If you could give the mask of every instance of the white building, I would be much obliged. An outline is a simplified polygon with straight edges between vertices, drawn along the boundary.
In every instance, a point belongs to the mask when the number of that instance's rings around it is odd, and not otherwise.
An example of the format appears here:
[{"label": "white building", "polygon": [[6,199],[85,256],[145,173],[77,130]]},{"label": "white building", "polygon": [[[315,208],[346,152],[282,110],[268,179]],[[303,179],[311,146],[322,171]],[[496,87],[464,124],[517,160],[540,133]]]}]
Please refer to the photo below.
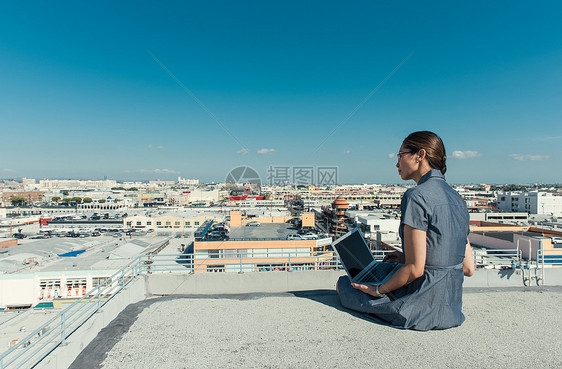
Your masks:
[{"label": "white building", "polygon": [[472,212],[469,213],[471,221],[481,221],[503,223],[510,223],[514,224],[523,223],[527,223],[529,219],[529,214],[526,212],[480,212],[476,213]]},{"label": "white building", "polygon": [[[110,241],[106,239],[90,240],[78,239],[66,240],[62,242],[58,239],[41,240],[8,248],[5,253],[0,254],[0,311],[20,308],[39,307],[60,307],[66,301],[72,301],[94,291],[90,291],[105,281],[138,256],[155,250],[168,244],[169,239],[162,237],[151,237],[149,241],[116,239],[112,237]],[[68,255],[77,250],[81,251],[73,255]]]},{"label": "white building", "polygon": [[158,180],[160,179],[156,180],[149,181],[149,185],[153,186],[162,187],[169,187],[175,185],[176,182],[172,180]]},{"label": "white building", "polygon": [[556,216],[562,216],[562,196],[553,195],[552,193],[534,191],[530,192],[521,192],[500,192],[497,196],[497,205],[499,210],[515,212],[526,212],[530,214],[546,214]]},{"label": "white building", "polygon": [[36,189],[38,188],[38,184],[37,184],[35,179],[31,179],[27,178],[23,177],[25,178],[22,178],[22,184],[23,188],[27,190]]},{"label": "white building", "polygon": [[179,177],[178,176],[178,181],[177,179],[178,184],[183,185],[199,185],[199,180],[197,179],[186,179]]},{"label": "white building", "polygon": [[228,194],[226,191],[221,191],[217,189],[210,190],[202,189],[193,189],[189,191],[183,191],[182,195],[187,197],[186,203],[189,204],[196,202],[212,202],[217,203],[220,199]]},{"label": "white building", "polygon": [[109,188],[116,187],[117,183],[115,180],[39,180],[39,188],[50,189],[74,189],[97,188]]},{"label": "white building", "polygon": [[398,232],[400,223],[400,219],[387,217],[382,214],[365,214],[361,215],[356,215],[355,218],[356,223],[364,232],[366,237],[370,237],[372,239],[376,239],[378,234],[380,234],[381,241],[389,243],[394,243],[400,241]]}]

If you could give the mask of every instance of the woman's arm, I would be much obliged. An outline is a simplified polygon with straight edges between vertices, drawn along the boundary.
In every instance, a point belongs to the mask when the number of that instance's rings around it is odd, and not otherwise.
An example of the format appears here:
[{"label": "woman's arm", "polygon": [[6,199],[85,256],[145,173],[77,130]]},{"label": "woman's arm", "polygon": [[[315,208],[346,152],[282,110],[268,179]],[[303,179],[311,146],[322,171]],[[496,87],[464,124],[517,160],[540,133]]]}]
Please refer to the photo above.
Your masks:
[{"label": "woman's arm", "polygon": [[475,271],[475,264],[474,257],[470,243],[467,238],[467,242],[465,251],[465,255],[463,263],[463,271],[464,275],[469,277],[473,275]]},{"label": "woman's arm", "polygon": [[[404,225],[404,243],[405,265],[400,268],[387,282],[379,286],[379,293],[387,293],[410,283],[416,279],[422,276],[424,271],[426,258],[426,232],[412,227],[408,225]],[[375,291],[376,285],[371,285],[359,284],[353,283],[353,287],[373,296],[378,297]]]}]

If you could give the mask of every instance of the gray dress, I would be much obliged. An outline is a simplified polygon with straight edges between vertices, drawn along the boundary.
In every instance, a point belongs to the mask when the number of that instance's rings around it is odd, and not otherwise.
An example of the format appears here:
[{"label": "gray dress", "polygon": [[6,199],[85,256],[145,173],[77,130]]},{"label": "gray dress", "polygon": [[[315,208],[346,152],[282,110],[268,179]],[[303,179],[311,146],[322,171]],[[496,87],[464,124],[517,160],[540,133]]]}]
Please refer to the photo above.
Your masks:
[{"label": "gray dress", "polygon": [[347,308],[372,315],[396,327],[420,330],[443,329],[458,326],[465,320],[462,311],[462,285],[464,277],[462,268],[469,229],[469,217],[466,205],[458,193],[448,185],[440,171],[432,170],[421,178],[417,186],[406,191],[402,199],[401,212],[400,236],[403,240],[404,224],[427,232],[427,246],[426,263],[423,275],[409,284],[391,292],[382,298],[375,298],[352,287],[347,276],[341,277],[338,282],[339,295],[342,305]]}]

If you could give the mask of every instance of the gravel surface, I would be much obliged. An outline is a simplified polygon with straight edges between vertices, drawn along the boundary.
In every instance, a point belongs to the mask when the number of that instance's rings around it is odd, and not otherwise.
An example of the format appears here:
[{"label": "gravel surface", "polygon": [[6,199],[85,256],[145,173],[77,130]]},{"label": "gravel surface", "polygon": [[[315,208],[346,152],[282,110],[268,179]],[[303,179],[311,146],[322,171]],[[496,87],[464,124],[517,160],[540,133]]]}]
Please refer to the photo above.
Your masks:
[{"label": "gravel surface", "polygon": [[360,367],[411,367],[434,368],[446,367],[495,368],[560,367],[562,360],[562,317],[559,311],[562,300],[562,287],[546,288],[480,289],[466,290],[464,296],[464,312],[468,320],[460,327],[443,331],[420,332],[396,329],[373,321],[365,316],[342,308],[333,290],[278,294],[250,294],[234,296],[217,296],[213,298],[198,296],[174,296],[151,298],[127,307],[78,357],[70,368],[240,368],[280,368],[322,367],[335,368]]}]

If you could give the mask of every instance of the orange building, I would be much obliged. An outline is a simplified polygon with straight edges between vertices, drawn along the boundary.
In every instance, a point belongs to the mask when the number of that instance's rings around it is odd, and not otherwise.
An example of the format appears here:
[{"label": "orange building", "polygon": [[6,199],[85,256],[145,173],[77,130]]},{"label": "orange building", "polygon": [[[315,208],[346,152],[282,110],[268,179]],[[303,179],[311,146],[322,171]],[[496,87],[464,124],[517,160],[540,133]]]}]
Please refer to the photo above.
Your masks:
[{"label": "orange building", "polygon": [[[232,271],[236,272],[270,270],[296,270],[304,268],[319,268],[328,261],[328,255],[322,251],[325,246],[331,243],[331,238],[313,240],[295,239],[287,239],[289,234],[296,232],[291,224],[285,223],[292,217],[248,218],[243,218],[240,211],[230,211],[231,238],[227,240],[221,240],[195,239],[193,247],[193,264],[195,272],[214,271]],[[313,213],[305,213],[302,222],[313,227],[315,218]],[[261,223],[259,227],[245,227],[251,221]],[[233,237],[233,233],[239,236]]]},{"label": "orange building", "polygon": [[232,271],[237,272],[271,270],[296,270],[303,268],[318,267],[318,262],[324,261],[321,254],[317,256],[317,240],[249,240],[204,241],[194,241],[194,259],[193,264],[195,272],[216,271]]}]

